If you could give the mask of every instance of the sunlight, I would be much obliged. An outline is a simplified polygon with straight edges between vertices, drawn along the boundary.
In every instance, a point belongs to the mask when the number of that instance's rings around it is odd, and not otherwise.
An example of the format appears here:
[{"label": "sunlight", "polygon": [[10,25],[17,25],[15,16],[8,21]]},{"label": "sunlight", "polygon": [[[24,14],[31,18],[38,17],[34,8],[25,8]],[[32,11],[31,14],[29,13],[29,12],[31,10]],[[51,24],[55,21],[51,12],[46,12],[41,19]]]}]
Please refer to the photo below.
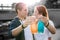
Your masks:
[{"label": "sunlight", "polygon": [[27,4],[28,6],[33,5],[37,2],[40,2],[40,0],[0,0],[0,4],[7,5],[11,5],[12,3],[23,2]]},{"label": "sunlight", "polygon": [[29,6],[33,5],[37,2],[40,2],[40,0],[24,0],[23,2],[27,4]]}]

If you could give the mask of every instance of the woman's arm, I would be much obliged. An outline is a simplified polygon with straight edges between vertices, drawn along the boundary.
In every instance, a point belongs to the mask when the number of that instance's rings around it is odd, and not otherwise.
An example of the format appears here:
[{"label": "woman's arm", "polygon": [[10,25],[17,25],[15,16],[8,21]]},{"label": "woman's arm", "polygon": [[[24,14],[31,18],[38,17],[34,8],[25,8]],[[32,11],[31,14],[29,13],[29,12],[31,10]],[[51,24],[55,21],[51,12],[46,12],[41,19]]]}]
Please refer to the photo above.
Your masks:
[{"label": "woman's arm", "polygon": [[40,20],[42,20],[49,31],[53,34],[57,33],[56,32],[56,29],[53,22],[50,20],[49,20],[45,17],[44,17]]},{"label": "woman's arm", "polygon": [[49,21],[49,23],[47,27],[48,30],[53,34],[57,33],[56,32],[56,29],[52,21]]}]

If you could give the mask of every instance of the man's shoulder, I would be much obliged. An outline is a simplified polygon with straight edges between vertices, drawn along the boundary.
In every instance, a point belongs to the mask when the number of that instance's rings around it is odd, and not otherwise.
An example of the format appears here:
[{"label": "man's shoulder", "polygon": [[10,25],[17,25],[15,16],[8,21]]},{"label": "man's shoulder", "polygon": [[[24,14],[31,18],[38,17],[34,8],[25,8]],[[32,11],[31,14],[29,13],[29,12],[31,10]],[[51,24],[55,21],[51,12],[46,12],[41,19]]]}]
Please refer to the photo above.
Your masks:
[{"label": "man's shoulder", "polygon": [[16,17],[11,21],[10,26],[16,27],[20,25],[21,23],[17,17]]},{"label": "man's shoulder", "polygon": [[13,20],[18,20],[20,19],[16,16]]},{"label": "man's shoulder", "polygon": [[14,17],[11,22],[15,22],[20,20],[19,19],[18,17]]},{"label": "man's shoulder", "polygon": [[20,23],[19,19],[20,18],[16,17],[11,21],[11,23],[16,24],[16,23]]}]

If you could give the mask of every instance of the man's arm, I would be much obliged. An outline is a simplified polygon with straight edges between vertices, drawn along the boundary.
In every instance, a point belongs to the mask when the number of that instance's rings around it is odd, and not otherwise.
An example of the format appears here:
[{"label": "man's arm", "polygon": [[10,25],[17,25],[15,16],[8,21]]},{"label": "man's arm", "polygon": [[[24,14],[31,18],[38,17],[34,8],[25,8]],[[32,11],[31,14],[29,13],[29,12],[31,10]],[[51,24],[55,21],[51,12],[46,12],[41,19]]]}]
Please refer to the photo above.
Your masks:
[{"label": "man's arm", "polygon": [[[18,35],[26,26],[27,28],[28,22],[29,21],[25,21],[22,25],[19,20],[15,19],[17,20],[12,21],[12,23],[8,26],[10,27],[9,30],[9,35],[13,37]],[[23,27],[22,28],[22,26],[23,26]]]},{"label": "man's arm", "polygon": [[15,18],[14,21],[13,19],[9,25],[9,33],[8,31],[9,37],[13,37],[17,35],[23,30],[20,22],[18,18]]},{"label": "man's arm", "polygon": [[22,25],[17,26],[19,27],[13,29],[12,31],[11,29],[12,35],[12,36],[16,36],[23,30]]}]

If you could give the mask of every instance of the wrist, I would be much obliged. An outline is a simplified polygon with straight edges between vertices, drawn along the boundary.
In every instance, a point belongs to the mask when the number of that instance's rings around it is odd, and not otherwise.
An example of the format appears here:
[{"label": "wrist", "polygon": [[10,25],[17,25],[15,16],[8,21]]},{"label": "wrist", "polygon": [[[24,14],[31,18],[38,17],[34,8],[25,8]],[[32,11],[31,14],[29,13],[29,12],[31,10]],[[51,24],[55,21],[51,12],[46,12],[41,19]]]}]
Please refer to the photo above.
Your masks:
[{"label": "wrist", "polygon": [[22,24],[22,29],[24,29],[25,28]]},{"label": "wrist", "polygon": [[22,24],[22,25],[23,30],[26,26],[25,24]]},{"label": "wrist", "polygon": [[48,27],[49,26],[49,22],[44,26]]}]

